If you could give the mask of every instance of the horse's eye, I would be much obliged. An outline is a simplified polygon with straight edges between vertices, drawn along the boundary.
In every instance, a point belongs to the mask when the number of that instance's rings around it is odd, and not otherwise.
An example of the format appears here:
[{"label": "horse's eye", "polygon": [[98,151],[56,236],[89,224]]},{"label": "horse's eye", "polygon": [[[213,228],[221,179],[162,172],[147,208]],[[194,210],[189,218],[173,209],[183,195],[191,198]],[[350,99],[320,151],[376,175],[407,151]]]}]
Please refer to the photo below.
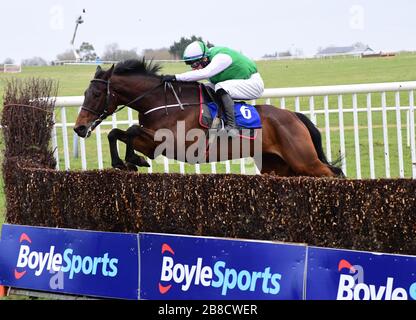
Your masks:
[{"label": "horse's eye", "polygon": [[100,92],[96,91],[93,91],[93,96],[97,98],[100,96]]}]

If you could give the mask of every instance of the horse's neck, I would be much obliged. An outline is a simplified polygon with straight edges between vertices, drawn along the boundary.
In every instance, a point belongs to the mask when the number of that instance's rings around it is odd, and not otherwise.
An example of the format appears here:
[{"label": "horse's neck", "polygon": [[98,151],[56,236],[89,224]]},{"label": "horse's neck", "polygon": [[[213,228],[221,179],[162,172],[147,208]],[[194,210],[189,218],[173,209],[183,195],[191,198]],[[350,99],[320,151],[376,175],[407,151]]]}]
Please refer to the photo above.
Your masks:
[{"label": "horse's neck", "polygon": [[[183,83],[172,83],[173,88],[162,86],[143,101],[147,105],[142,105],[139,112],[139,117],[141,125],[152,130],[157,130],[163,128],[171,128],[176,126],[178,121],[185,121],[192,127],[197,127],[199,119],[199,106],[200,100],[199,87],[197,84]],[[181,104],[183,105],[183,110],[179,109]]]},{"label": "horse's neck", "polygon": [[138,84],[130,94],[131,101],[143,95],[143,97],[138,103],[131,106],[131,107],[139,112],[139,113],[144,114],[154,109],[168,105],[185,104],[197,104],[199,101],[198,85],[187,83],[172,83],[173,90],[169,85],[160,85],[159,79],[152,79],[144,81],[141,78],[141,86],[138,81],[137,84]]}]

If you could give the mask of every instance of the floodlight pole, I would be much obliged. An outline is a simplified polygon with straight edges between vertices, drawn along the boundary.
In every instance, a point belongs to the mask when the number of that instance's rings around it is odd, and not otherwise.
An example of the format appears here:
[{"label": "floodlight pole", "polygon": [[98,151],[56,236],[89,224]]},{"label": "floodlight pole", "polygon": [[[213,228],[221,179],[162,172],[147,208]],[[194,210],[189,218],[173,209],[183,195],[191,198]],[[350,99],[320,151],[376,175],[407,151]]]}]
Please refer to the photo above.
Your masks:
[{"label": "floodlight pole", "polygon": [[[81,57],[80,56],[76,51],[74,43],[78,27],[78,25],[83,23],[82,15],[80,15],[75,22],[76,24],[74,32],[73,37],[70,43],[72,45],[72,49],[77,62],[79,62]],[[73,155],[76,159],[79,156],[78,151],[79,139],[78,135],[74,133],[73,140]],[[83,13],[85,13],[85,9],[84,8]]]},{"label": "floodlight pole", "polygon": [[76,22],[75,30],[73,36],[73,37],[70,43],[72,45],[72,49],[76,59],[76,62],[78,62],[80,61],[80,57],[78,53],[76,51],[74,44],[77,31],[78,27],[78,25],[83,23],[84,22],[82,18],[82,16],[79,16],[75,22]]}]

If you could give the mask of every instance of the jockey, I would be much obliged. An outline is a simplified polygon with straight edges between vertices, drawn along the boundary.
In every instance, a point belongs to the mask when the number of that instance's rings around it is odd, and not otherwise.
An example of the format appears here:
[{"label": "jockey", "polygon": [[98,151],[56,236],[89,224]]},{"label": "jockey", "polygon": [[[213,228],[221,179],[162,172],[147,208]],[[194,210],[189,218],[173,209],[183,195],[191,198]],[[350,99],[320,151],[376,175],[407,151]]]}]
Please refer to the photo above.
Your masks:
[{"label": "jockey", "polygon": [[238,52],[234,50],[224,47],[215,47],[209,48],[201,41],[196,41],[188,45],[184,52],[183,58],[186,64],[191,66],[192,70],[181,74],[173,75],[166,75],[162,77],[162,81],[183,81],[190,82],[208,79],[222,103],[226,121],[225,128],[228,132],[230,136],[236,136],[236,128],[234,110],[234,103],[233,99],[240,100],[252,100],[257,99],[264,93],[264,83],[257,69],[255,62]]}]

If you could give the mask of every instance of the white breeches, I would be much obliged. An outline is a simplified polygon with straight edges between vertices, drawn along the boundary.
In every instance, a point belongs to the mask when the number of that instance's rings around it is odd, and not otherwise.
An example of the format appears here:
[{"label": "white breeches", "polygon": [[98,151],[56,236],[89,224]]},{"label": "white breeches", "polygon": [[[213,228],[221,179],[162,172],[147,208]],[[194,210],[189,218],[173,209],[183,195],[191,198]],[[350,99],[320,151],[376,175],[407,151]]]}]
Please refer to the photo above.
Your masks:
[{"label": "white breeches", "polygon": [[229,80],[215,84],[215,92],[222,88],[229,93],[231,97],[235,100],[254,100],[259,98],[263,94],[264,90],[264,83],[259,73],[256,73],[252,75],[250,79],[242,80],[243,79],[235,80]]}]

